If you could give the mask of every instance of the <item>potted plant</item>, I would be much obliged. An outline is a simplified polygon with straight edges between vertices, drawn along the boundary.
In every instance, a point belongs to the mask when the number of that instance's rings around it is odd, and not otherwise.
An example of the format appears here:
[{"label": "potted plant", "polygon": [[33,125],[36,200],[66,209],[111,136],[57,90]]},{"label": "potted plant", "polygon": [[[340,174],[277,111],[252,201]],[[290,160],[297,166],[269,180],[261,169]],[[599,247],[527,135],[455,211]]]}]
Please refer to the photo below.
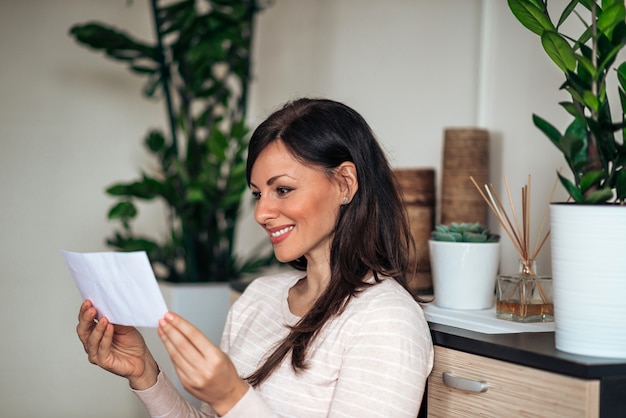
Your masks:
[{"label": "potted plant", "polygon": [[[624,357],[626,352],[626,308],[622,298],[626,291],[626,265],[623,261],[623,252],[626,247],[626,145],[624,139],[626,104],[626,63],[615,64],[626,43],[626,12],[623,0],[604,1],[578,0],[569,1],[561,11],[549,10],[546,0],[508,0],[509,8],[521,24],[539,36],[544,50],[564,75],[563,88],[570,98],[559,103],[573,118],[563,133],[538,115],[533,115],[534,123],[562,153],[570,170],[569,176],[559,173],[558,177],[574,202],[568,203],[552,203],[551,208],[551,237],[556,348],[578,354],[611,357]],[[612,109],[608,103],[613,93],[619,94],[620,106]],[[578,28],[578,34],[566,33],[566,29]],[[552,21],[551,14],[559,17]]]},{"label": "potted plant", "polygon": [[499,263],[500,249],[500,236],[492,233],[485,227],[479,223],[452,223],[448,225],[437,225],[432,233],[429,242],[430,259],[433,282],[434,296],[434,302],[438,307],[453,309],[484,309],[491,308],[495,301],[495,286]]},{"label": "potted plant", "polygon": [[[112,184],[105,192],[118,199],[108,213],[108,218],[119,223],[119,227],[107,241],[108,246],[120,251],[146,251],[156,273],[169,308],[186,316],[214,341],[219,342],[230,301],[230,282],[273,262],[274,258],[268,242],[245,258],[235,255],[235,231],[244,200],[246,155],[249,130],[246,125],[246,105],[251,71],[251,53],[254,18],[260,8],[255,0],[232,1],[222,0],[182,0],[171,2],[151,0],[150,4],[156,36],[154,41],[143,41],[110,25],[94,22],[73,25],[68,33],[80,44],[104,53],[106,57],[126,64],[131,72],[146,79],[143,95],[148,99],[159,98],[165,101],[168,131],[151,129],[143,140],[147,151],[157,161],[156,169],[141,172],[138,179]],[[136,233],[131,227],[138,214],[137,201],[159,201],[165,203],[167,210],[166,224],[167,234],[160,240]],[[198,283],[214,284],[207,290],[199,289]],[[211,313],[203,312],[200,308],[218,308]]]}]

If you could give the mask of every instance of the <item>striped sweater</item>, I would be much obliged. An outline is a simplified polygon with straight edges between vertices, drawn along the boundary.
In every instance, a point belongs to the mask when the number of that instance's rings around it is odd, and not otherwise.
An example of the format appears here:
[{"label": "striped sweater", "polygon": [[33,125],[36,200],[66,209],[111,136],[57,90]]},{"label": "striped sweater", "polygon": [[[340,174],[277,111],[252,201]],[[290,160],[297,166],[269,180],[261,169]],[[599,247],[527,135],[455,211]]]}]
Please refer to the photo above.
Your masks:
[{"label": "striped sweater", "polygon": [[[416,417],[423,396],[426,380],[433,363],[433,348],[427,323],[420,307],[398,283],[390,279],[365,289],[351,300],[342,314],[327,323],[310,346],[307,356],[307,370],[295,373],[288,358],[259,388],[249,390],[239,402],[225,417],[412,417]],[[228,353],[241,376],[248,376],[258,368],[267,354],[289,333],[286,325],[294,325],[300,318],[290,312],[287,300],[288,291],[304,274],[300,272],[291,272],[272,276],[259,278],[252,282],[230,310],[221,345],[223,350]],[[208,405],[203,405],[200,411],[193,411],[176,392],[163,375],[156,386],[138,394],[152,416],[167,417],[215,417]]]}]

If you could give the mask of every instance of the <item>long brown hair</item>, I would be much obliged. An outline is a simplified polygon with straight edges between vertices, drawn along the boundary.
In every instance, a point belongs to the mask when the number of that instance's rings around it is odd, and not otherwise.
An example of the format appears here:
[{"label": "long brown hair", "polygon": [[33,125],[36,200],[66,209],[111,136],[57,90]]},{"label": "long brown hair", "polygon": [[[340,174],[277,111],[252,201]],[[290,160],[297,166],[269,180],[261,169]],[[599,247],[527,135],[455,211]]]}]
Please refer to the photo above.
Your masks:
[{"label": "long brown hair", "polygon": [[[370,274],[379,282],[379,275],[393,278],[411,293],[405,278],[409,267],[409,255],[415,248],[405,211],[394,176],[383,151],[365,120],[356,111],[341,103],[329,100],[304,98],[286,104],[260,124],[251,137],[247,163],[247,180],[249,185],[252,168],[261,151],[271,142],[280,139],[295,158],[304,163],[330,172],[347,160],[355,164],[359,186],[350,204],[342,206],[335,229],[331,249],[331,277],[328,286],[309,311],[298,323],[291,327],[288,336],[278,344],[259,369],[246,378],[252,386],[257,387],[272,374],[291,351],[291,365],[296,372],[306,369],[306,354],[311,342],[330,319],[341,313],[351,298],[368,285],[365,281]],[[288,263],[298,270],[306,270],[307,261],[303,256]]]}]

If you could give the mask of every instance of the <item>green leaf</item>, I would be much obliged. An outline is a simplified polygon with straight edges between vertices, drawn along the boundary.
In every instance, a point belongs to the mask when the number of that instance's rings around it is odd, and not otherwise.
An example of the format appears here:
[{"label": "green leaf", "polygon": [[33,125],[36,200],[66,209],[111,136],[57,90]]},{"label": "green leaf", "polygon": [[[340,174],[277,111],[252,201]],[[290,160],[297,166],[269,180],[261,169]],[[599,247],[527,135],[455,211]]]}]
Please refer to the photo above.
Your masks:
[{"label": "green leaf", "polygon": [[601,14],[599,14],[597,22],[597,26],[598,30],[606,35],[610,40],[612,37],[612,32],[617,24],[624,21],[626,17],[626,9],[623,1],[618,1],[607,7],[605,7]]},{"label": "green leaf", "polygon": [[117,219],[125,221],[136,217],[138,213],[136,206],[132,202],[128,201],[120,201],[111,208],[108,213],[108,220],[115,220]]},{"label": "green leaf", "polygon": [[592,187],[600,184],[601,181],[604,177],[604,172],[595,170],[597,171],[590,171],[586,173],[581,177],[580,182],[580,189],[583,194]]},{"label": "green leaf", "polygon": [[[579,72],[584,69],[585,73],[580,73],[585,75],[587,77],[593,79],[597,77],[598,71],[594,66],[591,60],[584,56],[580,54],[574,54],[574,57],[579,64]],[[580,67],[582,65],[582,70]]]},{"label": "green leaf", "polygon": [[608,187],[596,190],[589,194],[585,196],[584,203],[591,204],[598,204],[605,203],[610,200],[613,196],[613,191]]},{"label": "green leaf", "polygon": [[465,233],[467,234],[463,234],[464,240],[464,242],[472,242],[476,243],[485,242],[487,241],[487,236],[483,235],[484,234],[470,233]]},{"label": "green leaf", "polygon": [[165,139],[162,132],[153,130],[147,136],[144,141],[148,149],[154,153],[159,153],[165,149]]},{"label": "green leaf", "polygon": [[245,120],[242,119],[232,125],[230,135],[232,138],[236,138],[239,139],[243,138],[249,133],[249,129],[246,126]]},{"label": "green leaf", "polygon": [[584,104],[596,114],[599,110],[600,104],[597,97],[590,91],[585,91],[583,96]]},{"label": "green leaf", "polygon": [[186,200],[190,203],[200,203],[204,201],[204,195],[202,189],[198,187],[191,187],[187,189],[186,196]]},{"label": "green leaf", "polygon": [[561,26],[567,19],[574,10],[575,8],[578,4],[578,0],[571,0],[569,4],[566,6],[561,15],[557,24],[557,28]]},{"label": "green leaf", "polygon": [[560,148],[560,144],[562,135],[556,128],[544,119],[533,113],[533,121],[536,127],[540,129],[556,146]]},{"label": "green leaf", "polygon": [[112,196],[129,196],[129,194],[127,191],[128,188],[126,184],[122,183],[118,183],[111,186],[106,189],[105,190],[106,193]]},{"label": "green leaf", "polygon": [[95,22],[91,22],[83,25],[75,25],[71,27],[69,32],[75,39],[78,42],[93,49],[104,51],[108,57],[120,61],[131,61],[139,58],[151,60],[157,64],[157,49],[151,45],[136,40],[126,33],[100,23]]},{"label": "green leaf", "polygon": [[545,30],[556,30],[556,29],[550,20],[544,7],[539,5],[537,2],[528,0],[508,0],[508,5],[513,14],[521,24],[534,33],[541,36]]},{"label": "green leaf", "polygon": [[552,60],[564,73],[573,72],[576,68],[576,59],[574,51],[567,41],[560,35],[556,32],[547,30],[541,35],[541,41],[545,51]]},{"label": "green leaf", "polygon": [[571,96],[574,101],[579,103],[582,105],[584,101],[582,96],[577,90],[570,86],[566,86],[565,89]]},{"label": "green leaf", "polygon": [[574,200],[575,202],[580,203],[584,203],[585,199],[579,189],[568,179],[562,175],[557,171],[557,175],[561,183],[564,187],[568,193]]},{"label": "green leaf", "polygon": [[226,153],[229,145],[228,140],[224,134],[215,126],[211,129],[211,134],[207,140],[207,144],[210,152],[213,155],[221,162],[225,161],[227,157]]},{"label": "green leaf", "polygon": [[151,75],[156,73],[158,72],[158,68],[152,67],[150,67],[143,65],[130,64],[129,69],[133,72],[140,74],[147,74]]},{"label": "green leaf", "polygon": [[124,252],[145,251],[149,255],[154,251],[158,249],[158,244],[150,239],[144,238],[124,238],[118,234],[115,239],[111,239],[107,240],[107,244],[120,250]]},{"label": "green leaf", "polygon": [[583,118],[584,116],[581,112],[579,108],[571,102],[559,102],[559,106],[560,105],[570,114],[576,118]]}]

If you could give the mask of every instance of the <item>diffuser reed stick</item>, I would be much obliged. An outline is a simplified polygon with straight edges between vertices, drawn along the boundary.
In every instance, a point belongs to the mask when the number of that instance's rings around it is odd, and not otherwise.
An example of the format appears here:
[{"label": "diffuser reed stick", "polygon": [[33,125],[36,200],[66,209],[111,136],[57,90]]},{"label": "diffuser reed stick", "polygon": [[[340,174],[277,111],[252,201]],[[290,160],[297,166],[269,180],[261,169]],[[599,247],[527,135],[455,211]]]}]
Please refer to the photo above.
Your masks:
[{"label": "diffuser reed stick", "polygon": [[[510,208],[510,216],[492,183],[484,186],[484,192],[473,177],[469,177],[510,239],[520,258],[522,265],[522,275],[532,277],[536,276],[534,269],[534,263],[537,256],[549,237],[550,229],[543,233],[549,208],[547,205],[542,219],[534,245],[531,247],[531,221],[530,216],[531,198],[531,178],[529,174],[527,184],[521,188],[521,218],[519,217],[514,205],[508,179],[504,178],[508,201]],[[537,283],[541,299],[547,304],[548,300],[539,283]],[[550,200],[551,202],[557,185],[555,181],[551,194]]]}]

